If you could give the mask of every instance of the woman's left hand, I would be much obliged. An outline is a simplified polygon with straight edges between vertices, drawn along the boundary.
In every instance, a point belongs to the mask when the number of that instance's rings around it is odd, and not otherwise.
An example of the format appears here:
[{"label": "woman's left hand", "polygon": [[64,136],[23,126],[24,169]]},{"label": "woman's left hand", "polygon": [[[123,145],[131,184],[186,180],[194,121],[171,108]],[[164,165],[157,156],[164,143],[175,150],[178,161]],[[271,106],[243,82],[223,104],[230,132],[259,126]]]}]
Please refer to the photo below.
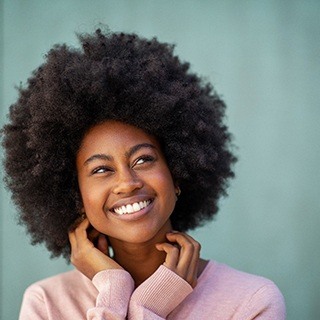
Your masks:
[{"label": "woman's left hand", "polygon": [[163,265],[169,269],[177,274],[189,283],[193,288],[196,286],[197,282],[198,267],[200,255],[201,245],[190,236],[184,233],[174,231],[167,234],[166,236],[170,243],[164,243],[156,244],[156,248],[160,251],[166,252],[166,257],[165,261]]}]

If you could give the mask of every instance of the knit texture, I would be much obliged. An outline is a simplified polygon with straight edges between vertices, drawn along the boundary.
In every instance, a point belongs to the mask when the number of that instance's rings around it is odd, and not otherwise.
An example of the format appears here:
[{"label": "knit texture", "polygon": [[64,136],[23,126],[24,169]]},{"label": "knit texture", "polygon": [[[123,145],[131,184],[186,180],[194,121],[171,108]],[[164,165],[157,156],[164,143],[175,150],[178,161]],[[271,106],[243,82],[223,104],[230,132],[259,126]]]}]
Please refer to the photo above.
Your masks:
[{"label": "knit texture", "polygon": [[236,270],[225,265],[210,261],[200,276],[197,285],[194,289],[184,280],[164,266],[160,266],[154,274],[134,290],[133,280],[128,272],[121,270],[108,270],[99,272],[91,281],[76,270],[65,273],[43,280],[32,285],[25,291],[19,320],[31,319],[35,320],[46,319],[86,319],[97,320],[108,319],[112,320],[119,319],[143,319],[154,320],[167,319],[171,320],[200,319],[267,320],[284,320],[286,316],[283,296],[275,284],[270,280]]}]

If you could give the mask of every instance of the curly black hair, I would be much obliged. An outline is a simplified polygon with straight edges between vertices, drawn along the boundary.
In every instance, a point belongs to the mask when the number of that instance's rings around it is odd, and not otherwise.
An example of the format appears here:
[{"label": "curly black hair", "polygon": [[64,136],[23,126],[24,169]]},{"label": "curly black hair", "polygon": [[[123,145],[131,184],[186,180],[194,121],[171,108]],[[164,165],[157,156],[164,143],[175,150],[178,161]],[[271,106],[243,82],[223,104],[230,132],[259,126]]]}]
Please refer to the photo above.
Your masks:
[{"label": "curly black hair", "polygon": [[218,209],[218,198],[225,194],[229,178],[234,176],[232,164],[237,160],[231,151],[231,136],[224,122],[225,104],[210,85],[189,70],[189,63],[182,62],[173,52],[175,46],[160,42],[155,38],[148,40],[134,34],[114,33],[97,30],[92,34],[78,35],[82,48],[78,49],[64,45],[55,45],[46,56],[46,60],[29,78],[26,86],[19,88],[19,99],[9,109],[10,122],[1,129],[2,142],[6,155],[4,162],[6,174],[5,181],[12,193],[12,198],[20,213],[20,223],[25,224],[34,244],[44,242],[53,257],[62,255],[69,260],[70,250],[68,238],[68,229],[78,217],[82,204],[78,185],[75,158],[83,137],[90,127],[107,120],[116,120],[133,125],[156,137],[160,142],[174,180],[178,183],[182,191],[171,218],[173,229],[184,231],[195,228],[214,216]]}]

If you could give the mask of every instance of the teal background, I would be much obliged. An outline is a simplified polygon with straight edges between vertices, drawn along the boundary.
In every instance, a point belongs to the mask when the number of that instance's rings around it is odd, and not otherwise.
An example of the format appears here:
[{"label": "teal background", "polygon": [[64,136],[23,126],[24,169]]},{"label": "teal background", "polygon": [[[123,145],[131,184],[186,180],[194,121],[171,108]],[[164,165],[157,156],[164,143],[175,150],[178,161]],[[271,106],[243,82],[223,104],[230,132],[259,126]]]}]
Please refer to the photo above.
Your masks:
[{"label": "teal background", "polygon": [[[0,0],[0,81],[1,125],[5,122],[9,106],[18,97],[14,85],[25,82],[31,72],[43,61],[44,55],[53,44],[64,42],[77,45],[75,32],[92,31],[101,24],[109,26],[111,30],[134,32],[147,37],[157,36],[160,40],[178,44],[176,50],[182,59],[191,62],[192,69],[210,80],[228,103],[227,122],[234,135],[239,161],[235,168],[237,175],[229,190],[229,197],[221,200],[221,210],[215,221],[192,233],[203,244],[202,255],[231,265],[245,271],[265,276],[274,280],[285,296],[289,319],[320,319],[320,231],[320,187],[320,125],[319,93],[320,89],[320,1],[275,0],[265,1],[185,1],[153,0],[103,1],[57,0],[53,1],[21,0]],[[2,184],[0,189],[1,285],[1,320],[17,319],[23,292],[28,285],[37,280],[70,269],[62,259],[51,260],[43,246],[33,247],[29,244],[23,228],[16,224],[16,210],[10,201],[10,196]]]}]

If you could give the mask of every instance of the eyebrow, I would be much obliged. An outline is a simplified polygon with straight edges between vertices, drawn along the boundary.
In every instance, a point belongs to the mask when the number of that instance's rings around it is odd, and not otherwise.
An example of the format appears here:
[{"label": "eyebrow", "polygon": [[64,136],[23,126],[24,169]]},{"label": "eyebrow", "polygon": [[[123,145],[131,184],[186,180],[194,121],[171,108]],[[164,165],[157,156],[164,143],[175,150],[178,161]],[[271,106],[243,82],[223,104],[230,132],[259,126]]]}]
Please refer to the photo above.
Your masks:
[{"label": "eyebrow", "polygon": [[[140,143],[142,144],[138,144],[130,148],[128,152],[125,153],[126,158],[130,158],[132,155],[138,151],[143,148],[155,149],[157,148],[153,145],[149,143]],[[86,160],[85,159],[84,165],[88,165],[91,162],[97,160],[113,161],[115,159],[111,156],[106,154],[94,154]]]},{"label": "eyebrow", "polygon": [[126,153],[126,157],[129,158],[135,153],[141,149],[144,148],[156,149],[157,148],[153,145],[149,143],[141,143],[143,144],[138,144],[130,148],[131,149],[127,152]]},{"label": "eyebrow", "polygon": [[111,161],[113,160],[113,157],[110,156],[105,154],[97,154],[93,155],[86,160],[85,159],[84,165],[87,165],[91,162],[96,160],[100,160]]}]

